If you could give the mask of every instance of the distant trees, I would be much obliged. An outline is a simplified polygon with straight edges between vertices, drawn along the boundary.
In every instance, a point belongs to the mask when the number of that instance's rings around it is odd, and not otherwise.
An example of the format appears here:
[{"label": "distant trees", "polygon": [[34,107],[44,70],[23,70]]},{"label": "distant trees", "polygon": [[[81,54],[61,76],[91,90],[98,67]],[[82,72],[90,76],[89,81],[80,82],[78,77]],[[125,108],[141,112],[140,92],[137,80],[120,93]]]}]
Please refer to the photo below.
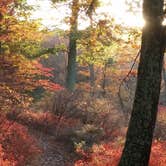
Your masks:
[{"label": "distant trees", "polygon": [[164,29],[162,25],[163,17],[163,10],[164,0],[143,0],[143,14],[146,21],[145,27],[143,28],[142,37],[142,42],[140,60],[138,71],[138,77],[136,90],[134,103],[131,116],[128,130],[126,138],[126,141],[122,156],[120,161],[119,166],[132,166],[136,165],[141,166],[147,166],[149,161],[149,156],[150,156],[153,133],[155,125],[157,113],[159,96],[160,91],[161,77],[162,67],[163,63],[163,59],[165,48],[165,42]]},{"label": "distant trees", "polygon": [[102,79],[101,88],[102,86],[103,94],[104,94],[106,84],[105,83],[106,75],[106,71],[108,66],[113,64],[115,58],[114,57],[115,55],[118,51],[118,42],[117,44],[118,39],[116,37],[112,37],[114,36],[117,29],[113,27],[113,23],[111,20],[105,19],[96,20],[96,22],[94,18],[94,20],[91,20],[91,24],[87,29],[83,30],[82,31],[82,35],[80,39],[78,41],[78,46],[81,52],[79,56],[78,55],[78,60],[80,64],[84,64],[88,65],[89,69],[89,80],[92,94],[94,93],[95,83],[96,78],[95,74],[96,67],[100,67],[103,72],[101,74],[103,78]]}]

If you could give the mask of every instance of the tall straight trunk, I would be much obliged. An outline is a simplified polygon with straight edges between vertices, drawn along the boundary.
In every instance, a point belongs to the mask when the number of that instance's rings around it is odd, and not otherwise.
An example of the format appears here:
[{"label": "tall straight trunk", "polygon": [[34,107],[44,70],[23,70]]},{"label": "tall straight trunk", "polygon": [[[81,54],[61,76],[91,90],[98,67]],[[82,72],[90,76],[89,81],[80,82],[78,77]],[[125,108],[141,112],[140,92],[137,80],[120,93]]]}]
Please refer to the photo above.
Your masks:
[{"label": "tall straight trunk", "polygon": [[164,97],[166,101],[166,74],[165,63],[165,59],[163,62],[163,66],[162,70],[164,83]]},{"label": "tall straight trunk", "polygon": [[108,65],[107,62],[104,64],[103,70],[103,74],[102,87],[102,95],[104,96],[106,93],[105,86],[106,88],[106,79],[107,65]]},{"label": "tall straight trunk", "polygon": [[77,53],[76,48],[77,50],[76,46],[77,48],[76,44],[77,40],[77,27],[78,17],[79,7],[78,0],[74,0],[72,1],[72,5],[71,10],[72,8],[72,14],[70,20],[70,27],[71,25],[70,29],[69,42],[68,61],[67,69],[66,82],[66,88],[69,90],[73,91],[75,87],[76,79],[76,57]]},{"label": "tall straight trunk", "polygon": [[[94,96],[95,84],[95,75],[94,66],[94,62],[90,63],[89,62],[89,67],[90,77],[89,82],[90,80],[90,92],[91,96]],[[90,27],[91,31],[90,32],[90,36],[89,45],[87,49],[88,49],[88,53],[89,52],[91,57],[95,56],[93,54],[92,44],[93,44],[91,39],[93,36],[93,10],[94,9],[90,10],[88,14],[90,21]],[[93,1],[92,2],[93,4]]]},{"label": "tall straight trunk", "polygon": [[95,77],[94,64],[89,64],[89,70],[90,76],[89,81],[90,79],[90,84],[91,92],[90,92],[92,96],[94,95],[95,81]]},{"label": "tall straight trunk", "polygon": [[145,27],[143,28],[142,41],[140,60],[138,71],[138,77],[136,90],[134,103],[132,112],[129,124],[128,132],[127,133],[125,146],[122,155],[119,166],[148,166],[149,158],[150,154],[154,128],[156,120],[158,104],[160,89],[162,68],[164,52],[164,33],[163,29],[162,24],[163,6],[163,0],[143,0],[143,12],[146,23]]},{"label": "tall straight trunk", "polygon": [[2,53],[2,44],[0,40],[0,56]]},{"label": "tall straight trunk", "polygon": [[[0,13],[0,35],[2,35],[2,25],[1,21],[3,20],[3,16],[1,12]],[[0,54],[2,54],[2,41],[0,41]]]}]

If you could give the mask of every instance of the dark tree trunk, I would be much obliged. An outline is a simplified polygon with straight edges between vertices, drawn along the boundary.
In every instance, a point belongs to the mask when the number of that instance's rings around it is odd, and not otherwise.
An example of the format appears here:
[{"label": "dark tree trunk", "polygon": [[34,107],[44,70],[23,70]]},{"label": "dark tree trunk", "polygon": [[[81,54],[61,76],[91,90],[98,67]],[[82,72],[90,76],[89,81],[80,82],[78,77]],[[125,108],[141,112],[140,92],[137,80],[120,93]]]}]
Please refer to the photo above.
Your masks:
[{"label": "dark tree trunk", "polygon": [[125,146],[122,155],[119,166],[146,166],[148,165],[151,148],[153,133],[155,125],[156,120],[161,81],[161,76],[163,60],[164,52],[164,36],[162,24],[163,4],[163,0],[143,0],[143,12],[146,23],[145,27],[143,28],[141,53],[139,66],[138,71],[138,77],[134,103],[132,112],[129,124],[128,132],[127,133]]},{"label": "dark tree trunk", "polygon": [[67,72],[66,81],[66,88],[69,90],[73,91],[75,87],[76,79],[76,57],[77,53],[76,51],[77,47],[76,49],[77,35],[77,27],[78,17],[79,7],[78,0],[73,0],[72,5],[72,14],[70,19],[70,23],[71,29],[70,27],[69,43],[68,60]]},{"label": "dark tree trunk", "polygon": [[165,61],[163,61],[163,69],[162,70],[164,83],[164,100],[165,98],[164,103],[165,105],[166,101],[166,72],[165,65]]}]

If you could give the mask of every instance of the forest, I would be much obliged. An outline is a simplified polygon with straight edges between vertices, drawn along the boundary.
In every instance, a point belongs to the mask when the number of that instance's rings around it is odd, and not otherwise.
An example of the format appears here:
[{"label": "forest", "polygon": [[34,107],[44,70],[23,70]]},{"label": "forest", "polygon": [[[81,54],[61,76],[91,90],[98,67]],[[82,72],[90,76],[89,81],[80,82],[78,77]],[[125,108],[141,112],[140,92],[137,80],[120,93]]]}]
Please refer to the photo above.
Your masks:
[{"label": "forest", "polygon": [[164,57],[166,45],[166,2],[161,0],[64,0],[0,0],[0,166],[166,166],[166,58]]}]

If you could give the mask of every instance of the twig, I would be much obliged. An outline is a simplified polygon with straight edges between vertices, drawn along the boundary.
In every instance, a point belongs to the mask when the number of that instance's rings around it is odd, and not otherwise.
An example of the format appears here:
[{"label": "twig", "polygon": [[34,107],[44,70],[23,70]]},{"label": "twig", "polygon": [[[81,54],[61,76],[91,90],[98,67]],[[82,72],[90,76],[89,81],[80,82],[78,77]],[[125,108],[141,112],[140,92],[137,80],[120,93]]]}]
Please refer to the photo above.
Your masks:
[{"label": "twig", "polygon": [[[118,95],[120,100],[120,104],[122,108],[122,111],[124,108],[124,106],[122,98],[120,92],[121,88],[123,84],[130,75],[136,62],[136,61],[140,54],[141,50],[140,49],[136,56],[132,65],[128,73],[127,74],[122,80],[119,86]],[[123,112],[124,112],[125,111],[123,111]]]}]

